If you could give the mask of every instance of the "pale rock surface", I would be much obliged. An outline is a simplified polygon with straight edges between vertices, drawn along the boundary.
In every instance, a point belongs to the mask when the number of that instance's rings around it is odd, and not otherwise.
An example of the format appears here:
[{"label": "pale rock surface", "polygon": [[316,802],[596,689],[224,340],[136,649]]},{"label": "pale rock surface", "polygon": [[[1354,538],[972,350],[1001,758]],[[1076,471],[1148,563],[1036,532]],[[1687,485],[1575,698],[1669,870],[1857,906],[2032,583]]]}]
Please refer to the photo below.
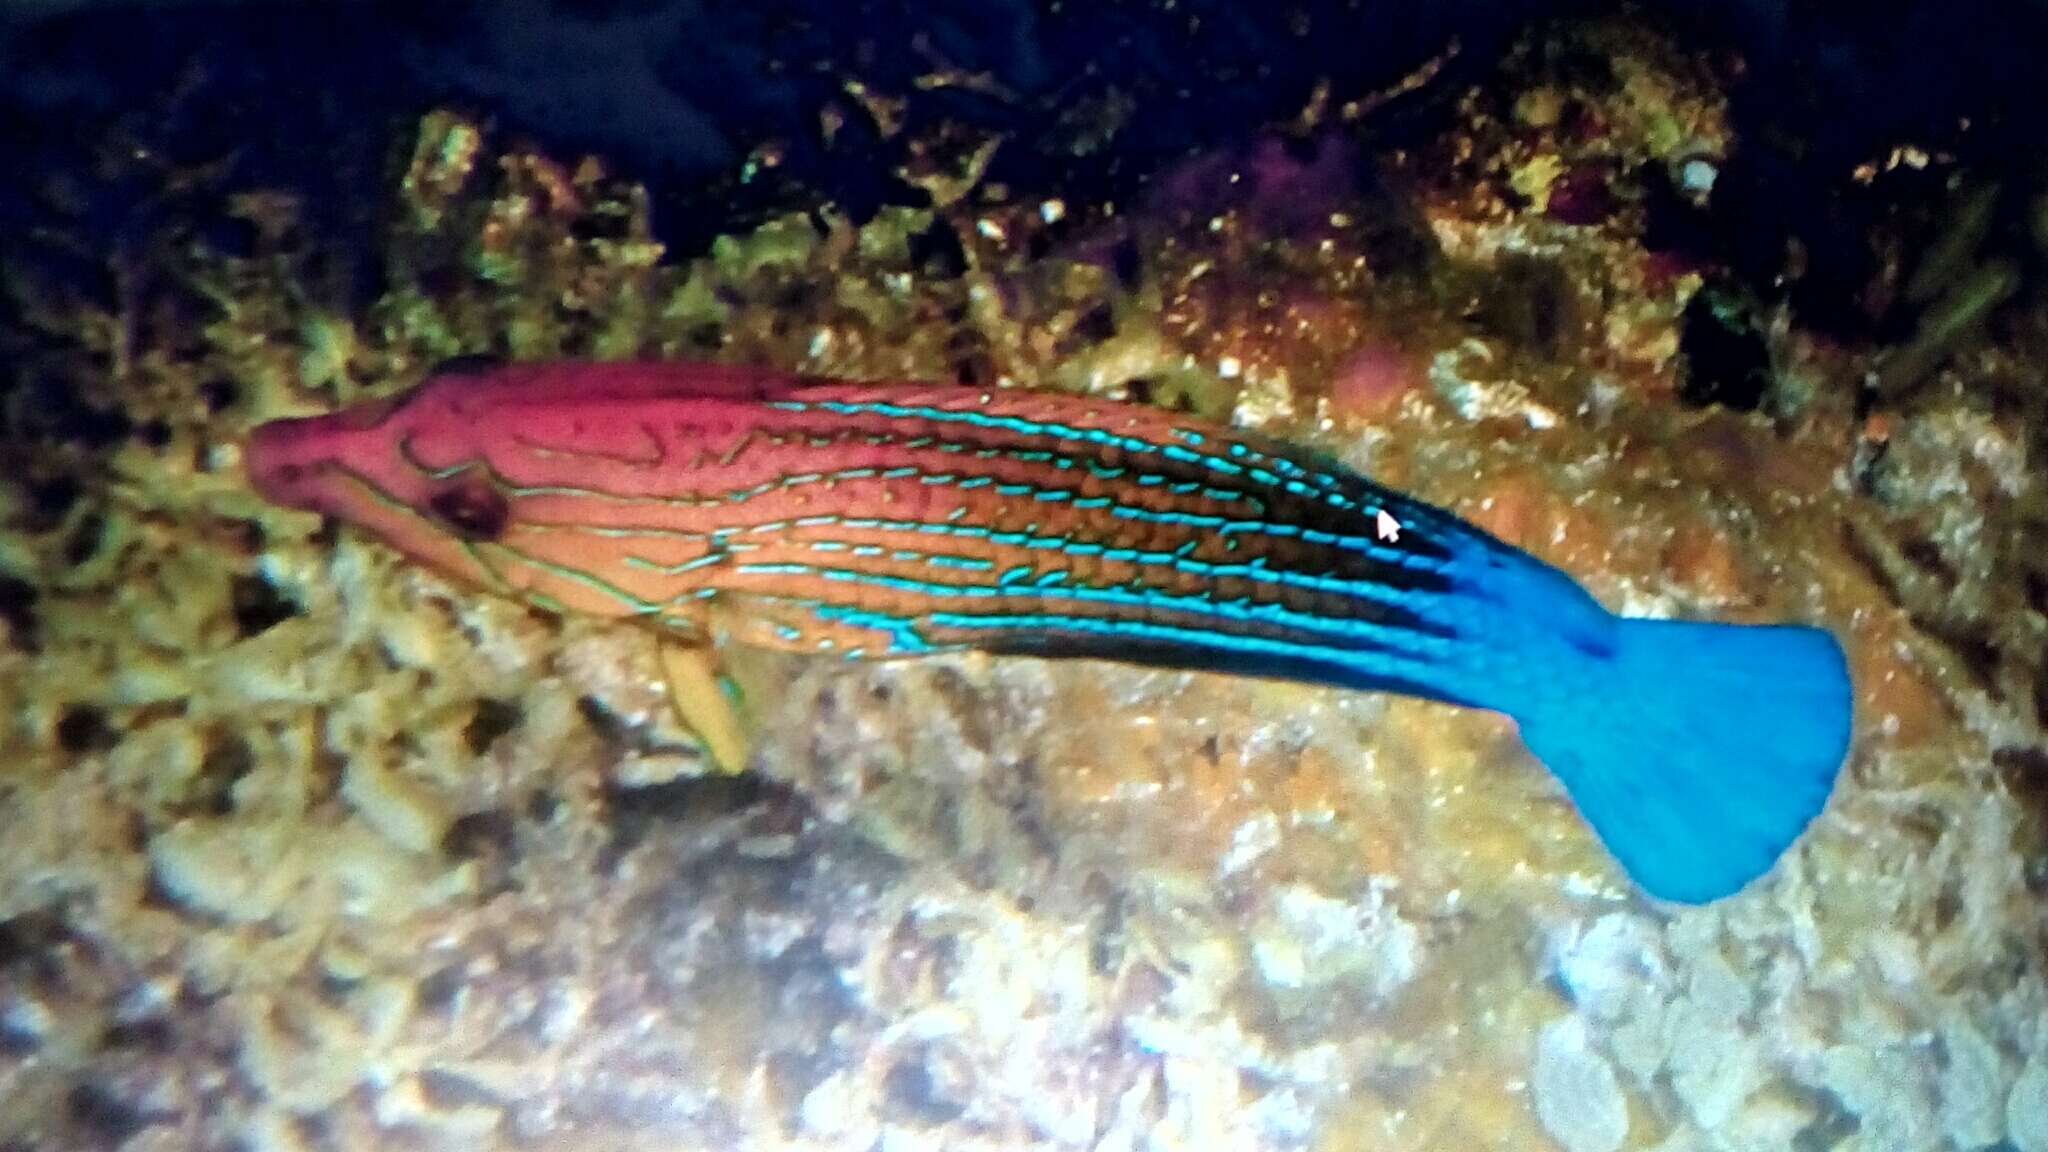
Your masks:
[{"label": "pale rock surface", "polygon": [[1563,1018],[1545,1027],[1538,1039],[1532,1084],[1538,1116],[1544,1129],[1569,1152],[1615,1152],[1622,1147],[1629,1130],[1628,1106],[1608,1060],[1589,1048],[1584,1023],[1576,1016]]},{"label": "pale rock surface", "polygon": [[2006,1103],[2005,1119],[2011,1143],[2021,1152],[2048,1152],[2048,1051],[2036,1050],[2014,1083]]}]

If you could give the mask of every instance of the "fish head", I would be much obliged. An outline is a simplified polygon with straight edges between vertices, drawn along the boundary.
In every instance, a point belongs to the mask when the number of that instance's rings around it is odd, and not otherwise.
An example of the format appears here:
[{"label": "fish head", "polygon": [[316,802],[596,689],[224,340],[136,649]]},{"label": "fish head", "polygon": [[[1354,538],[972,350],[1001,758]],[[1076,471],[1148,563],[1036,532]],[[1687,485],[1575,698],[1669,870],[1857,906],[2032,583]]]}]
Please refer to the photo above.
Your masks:
[{"label": "fish head", "polygon": [[359,404],[330,414],[271,421],[254,428],[244,447],[244,467],[252,485],[268,502],[329,517],[365,533],[445,575],[485,587],[500,583],[479,547],[502,538],[514,526],[514,504],[491,466],[494,438],[502,435],[504,419],[518,407],[462,372],[440,373],[401,395]]},{"label": "fish head", "polygon": [[[670,456],[686,429],[695,461],[707,445],[743,443],[756,414],[750,404],[796,386],[796,378],[772,370],[684,363],[572,362],[497,364],[463,361],[443,366],[409,392],[324,415],[265,423],[251,432],[243,460],[251,484],[270,502],[332,518],[459,582],[541,606],[611,617],[653,614],[677,622],[643,595],[656,580],[602,530],[607,520],[624,514],[606,499],[662,496],[689,470]],[[663,435],[654,430],[656,409],[665,413]]]}]

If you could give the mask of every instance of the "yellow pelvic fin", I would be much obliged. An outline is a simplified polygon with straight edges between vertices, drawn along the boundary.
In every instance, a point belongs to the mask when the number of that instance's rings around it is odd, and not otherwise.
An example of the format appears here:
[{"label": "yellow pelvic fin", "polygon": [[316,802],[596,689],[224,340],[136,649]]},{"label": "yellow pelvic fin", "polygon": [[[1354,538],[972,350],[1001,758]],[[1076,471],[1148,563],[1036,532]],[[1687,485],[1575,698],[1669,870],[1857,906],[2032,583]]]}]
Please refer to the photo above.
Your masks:
[{"label": "yellow pelvic fin", "polygon": [[673,704],[680,720],[700,739],[716,766],[725,773],[738,773],[746,768],[751,745],[735,707],[719,680],[714,653],[708,646],[661,642],[657,647]]}]

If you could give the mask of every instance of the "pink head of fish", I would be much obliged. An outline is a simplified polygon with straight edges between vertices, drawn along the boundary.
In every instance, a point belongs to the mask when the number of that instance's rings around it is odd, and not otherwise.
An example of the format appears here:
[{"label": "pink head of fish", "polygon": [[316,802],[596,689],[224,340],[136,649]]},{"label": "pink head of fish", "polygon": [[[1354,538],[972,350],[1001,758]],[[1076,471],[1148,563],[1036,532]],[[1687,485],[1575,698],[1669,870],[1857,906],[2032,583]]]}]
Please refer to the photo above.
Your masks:
[{"label": "pink head of fish", "polygon": [[507,478],[543,484],[550,478],[521,473],[536,466],[531,444],[562,445],[564,464],[602,483],[607,458],[627,459],[645,446],[643,427],[630,416],[646,404],[686,397],[686,403],[729,410],[731,402],[761,399],[801,382],[784,374],[708,365],[562,362],[444,369],[405,394],[314,417],[272,421],[253,429],[245,445],[244,466],[252,486],[271,503],[329,516],[363,530],[415,560],[472,583],[495,583],[466,544],[494,539],[509,528],[514,506],[500,489]]}]

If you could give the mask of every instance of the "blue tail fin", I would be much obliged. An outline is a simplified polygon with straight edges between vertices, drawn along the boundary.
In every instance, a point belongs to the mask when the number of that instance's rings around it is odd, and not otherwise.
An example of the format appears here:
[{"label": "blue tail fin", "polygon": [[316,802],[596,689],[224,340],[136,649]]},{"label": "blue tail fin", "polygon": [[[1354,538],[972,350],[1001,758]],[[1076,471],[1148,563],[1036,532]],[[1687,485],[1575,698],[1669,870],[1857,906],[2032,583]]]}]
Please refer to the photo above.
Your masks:
[{"label": "blue tail fin", "polygon": [[1588,657],[1585,675],[1559,676],[1552,691],[1532,692],[1516,709],[1525,744],[1560,778],[1578,808],[1637,884],[1658,898],[1696,904],[1734,893],[1768,869],[1820,811],[1829,796],[1850,740],[1851,692],[1843,652],[1830,634],[1805,627],[1751,626],[1617,619],[1612,652]]}]

